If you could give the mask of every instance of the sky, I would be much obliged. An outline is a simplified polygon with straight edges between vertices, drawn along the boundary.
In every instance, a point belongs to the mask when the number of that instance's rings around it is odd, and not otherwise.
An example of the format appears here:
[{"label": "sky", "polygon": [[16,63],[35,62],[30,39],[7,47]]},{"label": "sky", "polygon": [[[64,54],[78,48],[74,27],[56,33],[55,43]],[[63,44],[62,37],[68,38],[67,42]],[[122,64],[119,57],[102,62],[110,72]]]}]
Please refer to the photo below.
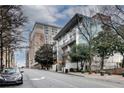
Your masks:
[{"label": "sky", "polygon": [[[28,21],[22,29],[23,31],[24,29],[24,34],[23,32],[24,37],[26,37],[27,42],[22,44],[22,45],[27,46],[28,46],[29,41],[28,43],[29,34],[32,30],[33,26],[34,26],[35,22],[39,22],[43,23],[50,24],[62,27],[72,18],[70,17],[73,17],[75,13],[80,13],[85,15],[90,16],[90,13],[87,11],[90,9],[95,10],[96,13],[97,11],[97,7],[99,6],[89,6],[85,5],[81,6],[75,5],[71,6],[73,5],[55,5],[57,6],[50,5],[48,6],[44,5],[46,6],[40,5],[41,6],[37,5],[24,5],[26,6],[22,6],[22,10],[24,14],[28,19]],[[27,49],[20,49],[15,52],[15,58],[17,65],[21,66],[25,65],[25,60],[26,62],[25,56],[26,58],[25,52],[26,54],[25,50]]]}]

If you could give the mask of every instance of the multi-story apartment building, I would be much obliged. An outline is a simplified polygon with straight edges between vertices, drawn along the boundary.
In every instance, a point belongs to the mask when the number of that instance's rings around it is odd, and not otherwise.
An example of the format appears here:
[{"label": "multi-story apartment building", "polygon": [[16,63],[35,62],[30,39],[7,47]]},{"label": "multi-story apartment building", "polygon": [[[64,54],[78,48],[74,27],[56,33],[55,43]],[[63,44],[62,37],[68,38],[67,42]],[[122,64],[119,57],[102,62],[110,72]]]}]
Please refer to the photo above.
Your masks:
[{"label": "multi-story apartment building", "polygon": [[81,15],[76,14],[61,30],[60,31],[54,38],[56,40],[57,54],[57,64],[55,64],[53,68],[55,71],[56,67],[58,70],[62,70],[64,68],[69,68],[67,69],[75,67],[76,64],[75,63],[71,63],[70,60],[68,53],[73,45],[76,43],[77,44],[79,43],[79,39],[78,41],[79,36],[78,29],[77,30],[76,25],[78,21],[77,22],[77,17],[79,17],[79,20],[83,19],[79,16]]},{"label": "multi-story apartment building", "polygon": [[[87,24],[89,19],[90,22],[91,20],[92,22],[92,27],[90,24],[89,27],[91,27],[87,29],[89,29],[93,32],[94,31],[96,31],[97,34],[100,30],[101,32],[103,28],[102,29],[102,24],[100,24],[99,20],[93,19],[97,17],[98,16],[91,17],[87,17],[80,14],[75,14],[72,18],[60,31],[54,38],[56,40],[57,54],[57,62],[53,67],[54,71],[55,69],[59,70],[62,70],[62,68],[64,72],[64,69],[77,68],[76,63],[71,62],[69,55],[69,52],[72,46],[75,44],[87,43],[85,39],[84,41],[84,38],[79,30],[79,28],[78,28],[83,22],[84,21],[83,18],[86,17]],[[121,58],[122,58],[120,55],[116,54],[115,53],[114,57],[110,57],[110,58],[106,60],[105,68],[113,68],[118,65],[116,64],[119,62],[121,62]],[[95,56],[92,64],[92,69],[99,69],[100,67],[100,58],[96,57]],[[82,31],[86,28],[81,27]],[[81,65],[79,62],[79,67],[81,67]],[[96,21],[94,24],[94,20]],[[87,63],[86,65],[88,65]]]},{"label": "multi-story apartment building", "polygon": [[38,63],[35,62],[35,53],[40,47],[41,46],[45,44],[53,44],[54,42],[53,38],[57,33],[60,29],[60,27],[55,26],[42,23],[35,23],[33,30],[30,34],[29,39],[29,49],[28,54],[29,52],[28,57],[29,57],[27,62],[30,62],[28,63],[29,67],[39,67]]}]

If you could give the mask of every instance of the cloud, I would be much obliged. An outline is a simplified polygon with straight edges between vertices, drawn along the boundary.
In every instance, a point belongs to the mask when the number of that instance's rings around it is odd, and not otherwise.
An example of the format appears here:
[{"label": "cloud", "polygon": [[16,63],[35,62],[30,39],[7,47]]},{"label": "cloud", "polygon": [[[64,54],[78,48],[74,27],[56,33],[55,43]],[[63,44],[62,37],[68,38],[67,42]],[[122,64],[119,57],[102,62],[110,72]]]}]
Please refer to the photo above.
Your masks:
[{"label": "cloud", "polygon": [[59,9],[55,7],[58,7],[56,6],[35,6],[30,5],[26,6],[23,6],[23,10],[25,15],[28,16],[29,21],[32,22],[36,22],[36,21],[40,22],[41,20],[41,22],[50,23],[55,23],[59,18],[63,18],[63,14],[62,16],[59,12]]},{"label": "cloud", "polygon": [[32,23],[39,21],[37,22],[41,22],[51,24],[55,24],[59,25],[58,23],[61,19],[61,21],[67,18],[69,18],[69,19],[73,16],[74,16],[75,13],[80,13],[86,15],[87,15],[85,11],[86,10],[90,7],[93,9],[93,7],[96,7],[94,6],[80,6],[72,5],[74,6],[70,5],[66,6],[60,5],[54,6],[56,5],[52,6],[51,5],[49,6],[23,6],[23,8],[25,15],[27,15],[29,19],[30,23],[30,24],[34,24]]},{"label": "cloud", "polygon": [[69,18],[69,19],[73,16],[74,16],[75,13],[80,13],[84,15],[88,15],[89,16],[92,9],[93,12],[93,9],[96,13],[97,7],[98,6],[85,6],[87,5],[83,6],[85,5],[80,6],[72,5],[74,6],[70,5],[66,6],[62,5],[48,5],[50,6],[43,5],[45,6],[41,5],[25,5],[27,6],[23,6],[22,9],[24,13],[28,18],[29,21],[27,26],[30,27],[33,25],[34,25],[35,22],[40,22],[50,24],[54,24],[59,25],[58,23],[60,19],[61,21],[67,18]]},{"label": "cloud", "polygon": [[83,5],[81,6],[72,6],[67,9],[64,11],[63,10],[63,14],[69,17],[75,16],[73,15],[77,13],[87,16],[91,16],[95,14],[95,13],[99,11],[98,8],[98,6],[92,6],[94,5],[88,6],[84,5],[86,6]]},{"label": "cloud", "polygon": [[63,15],[66,15],[67,17],[71,17],[76,13],[81,13],[81,6],[72,6],[67,9],[63,11]]}]

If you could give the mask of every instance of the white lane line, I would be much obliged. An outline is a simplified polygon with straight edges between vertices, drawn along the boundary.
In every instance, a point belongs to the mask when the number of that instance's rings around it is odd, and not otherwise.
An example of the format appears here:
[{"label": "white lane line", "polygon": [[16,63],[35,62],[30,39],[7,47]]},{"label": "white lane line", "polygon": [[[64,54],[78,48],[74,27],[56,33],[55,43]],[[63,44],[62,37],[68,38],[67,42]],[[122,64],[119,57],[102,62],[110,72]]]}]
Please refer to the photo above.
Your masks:
[{"label": "white lane line", "polygon": [[39,78],[33,78],[29,80],[31,80],[36,81],[45,79],[45,77],[41,77]]},{"label": "white lane line", "polygon": [[39,78],[42,80],[46,78],[44,77]]},{"label": "white lane line", "polygon": [[41,79],[38,78],[33,78],[29,80],[35,80],[33,81],[37,80],[36,81]]}]

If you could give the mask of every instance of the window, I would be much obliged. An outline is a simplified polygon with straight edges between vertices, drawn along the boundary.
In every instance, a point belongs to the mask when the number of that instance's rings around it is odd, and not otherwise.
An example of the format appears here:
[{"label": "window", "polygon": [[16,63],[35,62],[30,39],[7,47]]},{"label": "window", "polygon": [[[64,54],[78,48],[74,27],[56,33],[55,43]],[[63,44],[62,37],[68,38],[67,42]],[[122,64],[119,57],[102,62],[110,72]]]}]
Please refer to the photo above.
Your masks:
[{"label": "window", "polygon": [[44,26],[44,29],[48,29],[48,26]]},{"label": "window", "polygon": [[56,33],[57,32],[57,28],[52,28],[52,32]]}]

